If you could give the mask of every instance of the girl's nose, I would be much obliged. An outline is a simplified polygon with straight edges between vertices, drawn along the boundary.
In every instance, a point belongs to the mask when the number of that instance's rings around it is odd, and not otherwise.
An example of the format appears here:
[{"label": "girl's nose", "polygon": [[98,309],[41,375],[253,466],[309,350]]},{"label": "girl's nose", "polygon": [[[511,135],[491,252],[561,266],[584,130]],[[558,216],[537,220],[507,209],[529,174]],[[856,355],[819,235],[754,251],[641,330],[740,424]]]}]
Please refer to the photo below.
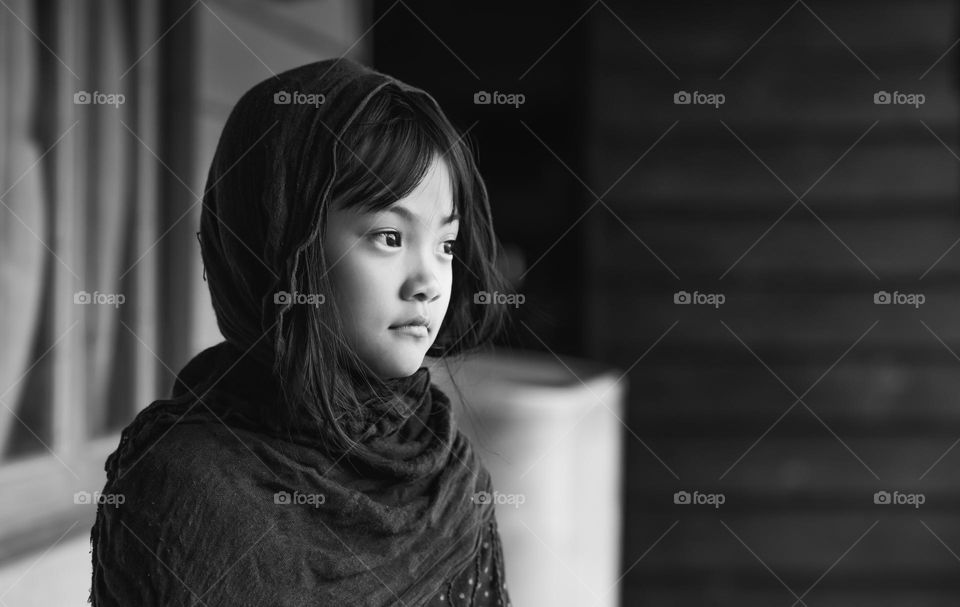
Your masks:
[{"label": "girl's nose", "polygon": [[430,303],[441,296],[441,285],[434,271],[436,268],[425,257],[419,257],[415,262],[413,267],[409,269],[408,277],[404,284],[402,298],[407,299],[415,299],[419,301]]},{"label": "girl's nose", "polygon": [[403,299],[414,299],[422,302],[431,303],[441,296],[441,285],[436,272],[439,268],[439,263],[435,261],[433,251],[414,247],[410,249],[411,257],[409,256],[408,277],[404,284],[402,295]]},{"label": "girl's nose", "polygon": [[440,297],[440,287],[439,282],[433,274],[426,272],[422,272],[417,275],[410,278],[405,286],[407,293],[404,294],[404,299],[410,298],[429,303],[433,302]]}]

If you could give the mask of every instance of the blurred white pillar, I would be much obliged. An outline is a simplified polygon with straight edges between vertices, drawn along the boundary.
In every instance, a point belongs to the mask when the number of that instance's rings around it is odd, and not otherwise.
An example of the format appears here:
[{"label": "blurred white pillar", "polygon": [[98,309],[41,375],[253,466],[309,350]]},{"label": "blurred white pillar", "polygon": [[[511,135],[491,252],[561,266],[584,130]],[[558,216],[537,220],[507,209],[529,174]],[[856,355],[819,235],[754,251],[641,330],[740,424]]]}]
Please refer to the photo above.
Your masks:
[{"label": "blurred white pillar", "polygon": [[[450,363],[450,369],[435,363],[430,366],[433,382],[451,398],[459,427],[470,438],[492,476],[497,498],[496,512],[504,549],[507,587],[513,603],[518,606],[536,605],[613,607],[619,604],[619,588],[623,493],[622,482],[622,425],[626,380],[617,382],[621,372],[583,360],[565,358],[562,362],[549,354],[499,350]],[[467,406],[451,383],[451,374]]]},{"label": "blurred white pillar", "polygon": [[63,539],[44,551],[22,557],[0,566],[0,594],[5,605],[21,607],[89,607],[88,599],[90,592],[92,569],[89,534],[81,533]]}]

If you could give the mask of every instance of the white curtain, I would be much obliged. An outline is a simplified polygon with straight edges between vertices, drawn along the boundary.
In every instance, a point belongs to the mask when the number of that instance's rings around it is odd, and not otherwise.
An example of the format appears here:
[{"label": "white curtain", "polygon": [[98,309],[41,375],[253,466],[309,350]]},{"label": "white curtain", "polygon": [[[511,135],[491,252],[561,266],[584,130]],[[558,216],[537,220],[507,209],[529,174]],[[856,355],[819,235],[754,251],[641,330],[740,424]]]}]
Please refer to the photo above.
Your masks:
[{"label": "white curtain", "polygon": [[50,204],[44,188],[46,168],[39,160],[43,151],[30,127],[34,126],[37,89],[37,42],[29,30],[36,30],[35,4],[29,0],[5,0],[8,8],[0,9],[0,177],[0,310],[0,443],[0,457],[5,454],[25,384],[23,377],[32,363],[33,345],[39,326],[47,244],[51,236],[49,225]]},{"label": "white curtain", "polygon": [[[157,380],[169,374],[153,355],[168,359],[167,351],[189,338],[189,319],[177,318],[181,336],[158,330],[165,300],[181,300],[180,285],[160,285],[161,276],[171,276],[169,252],[198,245],[186,221],[165,236],[167,216],[160,206],[161,192],[172,191],[168,206],[185,192],[163,165],[177,167],[178,159],[161,161],[172,142],[189,141],[195,127],[188,107],[171,130],[163,119],[170,111],[164,91],[187,93],[192,82],[189,69],[163,79],[162,62],[173,53],[193,55],[185,41],[197,12],[182,0],[127,2],[123,0],[6,0],[0,10],[0,340],[0,462],[9,457],[14,437],[37,446],[35,436],[56,452],[57,444],[108,433],[126,425],[138,409],[158,397]],[[67,317],[81,320],[73,329],[82,346],[68,346],[66,357],[41,356],[64,334]],[[72,294],[79,291],[124,295],[124,305],[73,305]],[[120,105],[74,103],[74,93],[124,96]],[[80,439],[64,424],[82,425]],[[69,385],[69,398],[65,397],[62,385]],[[82,411],[64,410],[82,404]]]}]

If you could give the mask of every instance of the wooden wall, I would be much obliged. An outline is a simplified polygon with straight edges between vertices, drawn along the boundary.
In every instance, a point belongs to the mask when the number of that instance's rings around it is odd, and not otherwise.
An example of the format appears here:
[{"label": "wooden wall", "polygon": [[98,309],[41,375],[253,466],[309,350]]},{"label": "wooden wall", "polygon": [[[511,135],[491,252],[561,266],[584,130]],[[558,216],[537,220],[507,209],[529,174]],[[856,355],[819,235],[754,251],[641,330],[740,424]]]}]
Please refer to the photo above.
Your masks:
[{"label": "wooden wall", "polygon": [[[953,3],[935,0],[912,3],[756,3],[658,8],[615,0],[595,5],[589,16],[591,48],[590,183],[599,194],[620,180],[587,218],[587,353],[630,370],[624,596],[626,605],[791,604],[799,597],[815,605],[948,605],[960,598],[959,449],[951,450],[960,435],[960,247],[960,203],[957,72],[958,11]],[[721,107],[673,104],[673,94],[680,90],[725,94]],[[674,492],[723,493],[727,501],[719,507],[674,504]],[[924,93],[922,107],[873,104],[877,91]],[[922,493],[927,501],[919,507],[874,504],[874,492]],[[675,305],[674,294],[679,291],[724,294],[722,306]],[[874,293],[880,291],[924,294],[920,307],[874,304]]]}]

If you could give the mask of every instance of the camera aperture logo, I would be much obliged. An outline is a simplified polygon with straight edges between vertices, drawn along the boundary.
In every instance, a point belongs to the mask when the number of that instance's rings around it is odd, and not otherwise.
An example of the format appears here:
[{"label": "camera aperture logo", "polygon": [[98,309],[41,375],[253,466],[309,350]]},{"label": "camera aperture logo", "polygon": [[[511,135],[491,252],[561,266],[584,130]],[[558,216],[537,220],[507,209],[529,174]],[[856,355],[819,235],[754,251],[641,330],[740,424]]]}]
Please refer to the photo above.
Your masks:
[{"label": "camera aperture logo", "polygon": [[516,108],[525,103],[525,95],[518,93],[502,93],[498,91],[489,92],[485,91],[477,91],[472,98],[475,105],[511,105]]},{"label": "camera aperture logo", "polygon": [[892,293],[880,290],[874,293],[874,303],[878,305],[911,305],[917,308],[925,303],[925,295],[921,293],[902,293],[895,291]]},{"label": "camera aperture logo", "polygon": [[509,494],[496,491],[492,493],[485,491],[473,493],[470,497],[471,502],[479,505],[491,503],[496,504],[511,505],[516,508],[525,503],[525,494]]},{"label": "camera aperture logo", "polygon": [[73,99],[73,103],[77,105],[111,105],[116,108],[125,103],[125,96],[120,93],[105,93],[97,91],[91,93],[84,90],[74,92]]},{"label": "camera aperture logo", "polygon": [[678,305],[688,305],[692,304],[701,305],[711,305],[718,308],[725,303],[725,295],[721,293],[700,293],[699,291],[689,292],[682,290],[674,293],[674,303]]},{"label": "camera aperture logo", "polygon": [[924,493],[902,493],[898,491],[889,492],[887,491],[879,491],[874,494],[874,504],[881,505],[905,505],[912,506],[917,509],[926,502]]},{"label": "camera aperture logo", "polygon": [[689,492],[681,490],[674,493],[673,499],[675,504],[680,505],[710,505],[717,509],[725,503],[726,499],[724,493],[702,493],[698,491]]},{"label": "camera aperture logo", "polygon": [[325,103],[325,95],[321,93],[306,93],[298,91],[289,92],[284,90],[274,93],[274,104],[279,105],[312,105],[316,108]]},{"label": "camera aperture logo", "polygon": [[73,500],[75,504],[83,505],[86,504],[94,504],[118,507],[125,502],[125,494],[119,494],[102,493],[98,491],[91,492],[85,491],[74,492]]},{"label": "camera aperture logo", "polygon": [[517,308],[525,302],[525,295],[516,293],[502,293],[495,291],[491,293],[486,291],[474,292],[473,300],[474,304],[485,305],[493,304],[506,305],[511,305]]},{"label": "camera aperture logo", "polygon": [[919,106],[925,104],[925,95],[921,93],[906,93],[898,91],[889,92],[881,90],[875,93],[873,97],[873,101],[875,105],[912,105],[915,109],[919,109]]},{"label": "camera aperture logo", "polygon": [[312,305],[317,308],[325,302],[325,295],[321,294],[279,291],[274,294],[274,303],[277,305]]},{"label": "camera aperture logo", "polygon": [[698,91],[689,92],[684,90],[680,90],[673,94],[673,103],[676,105],[711,105],[716,109],[725,103],[725,95],[721,93],[706,93]]},{"label": "camera aperture logo", "polygon": [[292,493],[285,491],[274,492],[274,504],[283,505],[310,505],[316,508],[325,503],[325,494],[303,493],[296,491]]},{"label": "camera aperture logo", "polygon": [[73,300],[74,304],[85,305],[93,304],[104,305],[112,305],[117,308],[125,303],[125,295],[118,293],[100,293],[98,290],[91,293],[84,291],[78,291],[73,294]]}]

